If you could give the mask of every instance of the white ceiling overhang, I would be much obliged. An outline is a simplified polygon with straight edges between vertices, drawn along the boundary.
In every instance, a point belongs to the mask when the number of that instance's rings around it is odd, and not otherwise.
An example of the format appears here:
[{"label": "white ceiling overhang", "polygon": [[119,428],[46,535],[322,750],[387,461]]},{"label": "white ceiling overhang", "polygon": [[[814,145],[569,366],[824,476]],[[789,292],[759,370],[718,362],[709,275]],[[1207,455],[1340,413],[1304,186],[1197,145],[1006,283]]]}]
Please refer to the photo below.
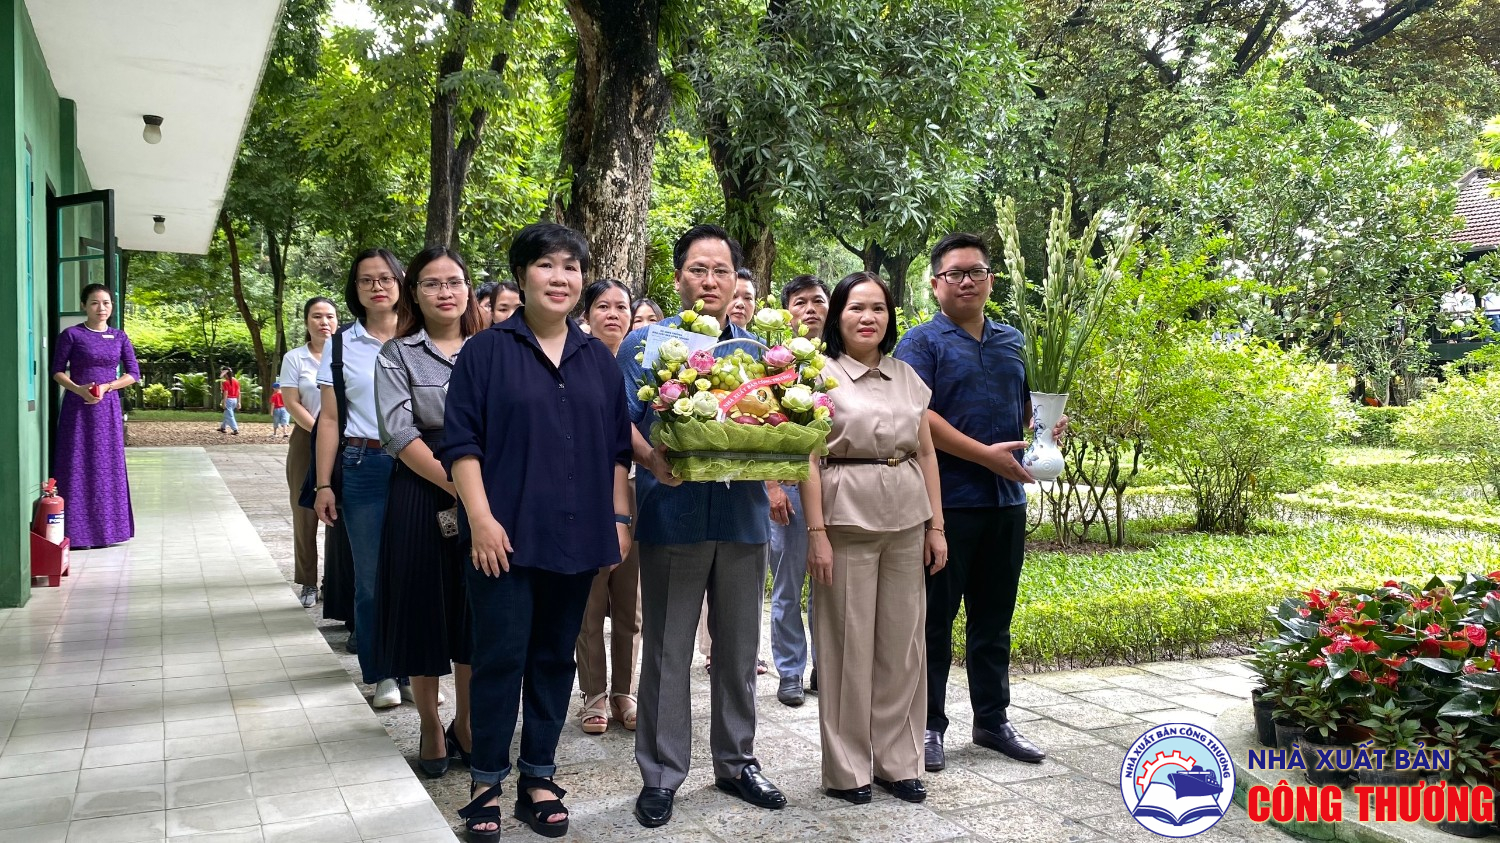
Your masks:
[{"label": "white ceiling overhang", "polygon": [[[125,249],[201,253],[208,250],[246,123],[275,33],[282,0],[25,0],[57,93],[77,103],[77,145],[94,189],[114,189],[117,242]],[[161,143],[148,145],[142,134],[146,113],[163,117]],[[153,233],[154,215],[166,217],[164,234]]]}]

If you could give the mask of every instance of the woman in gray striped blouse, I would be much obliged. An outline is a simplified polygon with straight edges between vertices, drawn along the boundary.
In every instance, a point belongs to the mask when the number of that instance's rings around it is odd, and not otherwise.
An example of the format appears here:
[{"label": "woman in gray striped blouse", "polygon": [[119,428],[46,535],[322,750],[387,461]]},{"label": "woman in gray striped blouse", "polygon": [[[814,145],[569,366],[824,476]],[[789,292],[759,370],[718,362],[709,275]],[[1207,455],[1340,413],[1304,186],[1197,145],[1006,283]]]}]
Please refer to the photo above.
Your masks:
[{"label": "woman in gray striped blouse", "polygon": [[[455,530],[442,529],[439,518],[456,505],[455,487],[433,454],[442,439],[447,387],[454,363],[466,339],[486,327],[470,286],[466,264],[457,253],[444,247],[429,247],[411,261],[398,304],[398,336],[382,346],[375,375],[379,428],[384,449],[398,461],[392,475],[382,539],[376,594],[379,622],[376,655],[386,675],[411,677],[413,695],[422,720],[417,766],[431,778],[446,773],[450,753],[464,759],[469,742],[469,692],[471,634],[464,583],[465,556]],[[445,732],[439,716],[439,676],[455,673],[455,719]]]}]

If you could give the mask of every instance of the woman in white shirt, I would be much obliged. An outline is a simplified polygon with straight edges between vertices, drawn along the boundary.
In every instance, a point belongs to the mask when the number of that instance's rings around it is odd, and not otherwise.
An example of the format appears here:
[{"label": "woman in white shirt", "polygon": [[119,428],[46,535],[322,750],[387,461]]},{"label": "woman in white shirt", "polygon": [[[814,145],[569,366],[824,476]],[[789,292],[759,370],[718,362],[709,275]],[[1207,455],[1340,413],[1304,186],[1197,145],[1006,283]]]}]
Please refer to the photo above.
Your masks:
[{"label": "woman in white shirt", "polygon": [[317,515],[299,504],[300,493],[314,456],[312,432],[322,402],[316,379],[326,341],[338,327],[337,308],[329,298],[319,296],[308,300],[303,307],[307,343],[291,350],[283,357],[280,375],[281,393],[293,424],[286,466],[286,476],[291,496],[294,536],[295,582],[301,586],[300,599],[304,607],[312,607],[317,600],[318,586]]},{"label": "woman in white shirt", "polygon": [[[399,705],[403,697],[397,678],[382,674],[373,643],[377,641],[378,608],[375,591],[386,502],[394,461],[381,444],[375,393],[375,363],[382,345],[397,334],[396,304],[401,294],[404,270],[398,259],[386,249],[369,249],[355,256],[345,286],[346,305],[358,320],[336,333],[320,364],[317,379],[321,392],[316,464],[314,510],[321,521],[330,526],[342,518],[353,558],[355,635],[362,644],[357,648],[363,682],[375,686],[372,705],[380,709]],[[335,357],[341,357],[342,408],[335,387]],[[342,472],[339,490],[332,486],[336,460]]]}]

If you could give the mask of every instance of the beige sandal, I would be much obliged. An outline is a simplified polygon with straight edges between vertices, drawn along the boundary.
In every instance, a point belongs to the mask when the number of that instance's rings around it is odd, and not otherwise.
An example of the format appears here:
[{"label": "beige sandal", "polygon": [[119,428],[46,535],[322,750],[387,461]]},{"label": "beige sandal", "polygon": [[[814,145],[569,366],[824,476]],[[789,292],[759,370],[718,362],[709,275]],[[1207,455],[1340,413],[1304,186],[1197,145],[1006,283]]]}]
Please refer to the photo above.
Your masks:
[{"label": "beige sandal", "polygon": [[604,734],[607,730],[609,715],[605,704],[606,692],[586,697],[578,714],[582,730],[585,734],[596,735]]},{"label": "beige sandal", "polygon": [[[637,724],[637,708],[636,699],[632,694],[616,693],[611,695],[611,704],[614,709],[615,718],[626,730],[635,731]],[[617,701],[624,699],[624,705]]]}]

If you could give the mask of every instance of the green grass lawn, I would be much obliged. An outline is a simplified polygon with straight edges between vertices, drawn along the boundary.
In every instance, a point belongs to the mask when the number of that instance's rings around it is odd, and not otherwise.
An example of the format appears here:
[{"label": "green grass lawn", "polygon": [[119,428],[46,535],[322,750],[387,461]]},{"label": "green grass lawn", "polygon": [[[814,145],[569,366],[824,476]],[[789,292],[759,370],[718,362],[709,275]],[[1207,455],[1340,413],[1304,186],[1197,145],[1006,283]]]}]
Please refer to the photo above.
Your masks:
[{"label": "green grass lawn", "polygon": [[[1282,496],[1281,508],[1288,521],[1262,521],[1256,532],[1243,536],[1193,533],[1187,517],[1170,517],[1138,521],[1127,531],[1128,549],[1107,552],[1095,547],[1073,552],[1034,549],[1028,553],[1013,630],[1015,660],[1033,665],[1098,664],[1198,655],[1215,642],[1254,643],[1265,633],[1264,609],[1282,597],[1313,586],[1371,588],[1388,578],[1422,579],[1433,573],[1485,572],[1500,569],[1500,507],[1460,484],[1441,464],[1411,461],[1407,452],[1372,448],[1341,448],[1331,455],[1333,464],[1323,482],[1297,496]],[[955,628],[956,643],[963,639],[962,618]]]},{"label": "green grass lawn", "polygon": [[[138,409],[130,411],[128,417],[131,422],[203,422],[217,425],[222,417],[222,410],[175,410]],[[269,413],[259,413],[236,411],[236,419],[240,422],[256,422],[269,424],[271,420]]]}]

